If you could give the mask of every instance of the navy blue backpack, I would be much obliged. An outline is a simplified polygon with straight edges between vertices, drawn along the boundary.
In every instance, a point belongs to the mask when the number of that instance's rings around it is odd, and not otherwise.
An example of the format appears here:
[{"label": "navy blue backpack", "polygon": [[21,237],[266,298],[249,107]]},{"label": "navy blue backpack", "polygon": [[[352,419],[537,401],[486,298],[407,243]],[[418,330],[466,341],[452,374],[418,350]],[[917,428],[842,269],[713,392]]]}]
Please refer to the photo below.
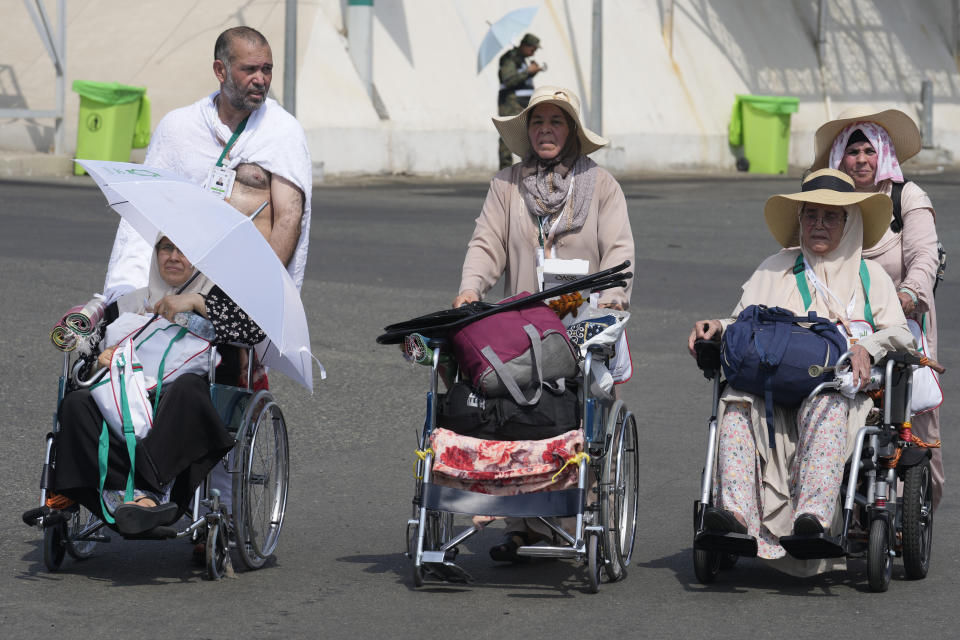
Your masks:
[{"label": "navy blue backpack", "polygon": [[810,365],[833,366],[841,354],[847,350],[847,342],[837,327],[828,319],[819,317],[812,311],[805,316],[797,316],[784,308],[750,305],[742,311],[735,322],[728,326],[721,340],[721,360],[725,378],[734,389],[763,396],[765,400],[770,448],[774,448],[773,403],[791,407],[798,406],[817,385],[832,378],[832,371],[816,377],[809,376]]}]

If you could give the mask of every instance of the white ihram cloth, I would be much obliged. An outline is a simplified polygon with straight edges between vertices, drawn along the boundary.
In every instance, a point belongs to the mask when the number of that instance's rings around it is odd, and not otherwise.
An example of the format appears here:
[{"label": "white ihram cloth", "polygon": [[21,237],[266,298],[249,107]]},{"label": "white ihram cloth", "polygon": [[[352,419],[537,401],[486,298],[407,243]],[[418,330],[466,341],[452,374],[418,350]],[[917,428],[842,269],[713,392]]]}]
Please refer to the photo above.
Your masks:
[{"label": "white ihram cloth", "polygon": [[[243,163],[253,163],[274,174],[289,180],[304,193],[304,206],[299,241],[287,269],[299,290],[302,286],[308,250],[311,213],[312,165],[303,129],[296,119],[274,100],[268,97],[262,106],[252,112],[244,129],[224,160],[224,166],[234,168]],[[144,165],[167,170],[182,176],[199,185],[203,183],[232,135],[230,129],[220,121],[214,99],[218,91],[188,106],[171,111],[160,122],[151,137]],[[152,247],[125,220],[121,219],[108,266],[104,289],[105,295],[110,302],[126,292],[147,286]]]}]

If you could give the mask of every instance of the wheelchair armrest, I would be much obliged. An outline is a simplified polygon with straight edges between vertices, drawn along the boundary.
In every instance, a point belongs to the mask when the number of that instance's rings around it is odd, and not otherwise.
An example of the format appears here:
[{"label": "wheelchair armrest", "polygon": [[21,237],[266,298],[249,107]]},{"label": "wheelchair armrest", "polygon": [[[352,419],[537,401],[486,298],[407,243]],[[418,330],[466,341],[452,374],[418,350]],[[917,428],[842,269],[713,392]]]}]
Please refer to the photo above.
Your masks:
[{"label": "wheelchair armrest", "polygon": [[884,358],[882,359],[880,364],[883,364],[889,360],[901,365],[918,365],[922,364],[922,356],[909,352],[888,352]]},{"label": "wheelchair armrest", "polygon": [[720,343],[714,340],[702,339],[695,340],[694,346],[696,357],[697,365],[703,372],[705,378],[712,379],[718,374],[721,368],[721,355]]},{"label": "wheelchair armrest", "polygon": [[614,345],[594,344],[587,347],[587,351],[591,353],[605,361],[612,357],[615,352]]}]

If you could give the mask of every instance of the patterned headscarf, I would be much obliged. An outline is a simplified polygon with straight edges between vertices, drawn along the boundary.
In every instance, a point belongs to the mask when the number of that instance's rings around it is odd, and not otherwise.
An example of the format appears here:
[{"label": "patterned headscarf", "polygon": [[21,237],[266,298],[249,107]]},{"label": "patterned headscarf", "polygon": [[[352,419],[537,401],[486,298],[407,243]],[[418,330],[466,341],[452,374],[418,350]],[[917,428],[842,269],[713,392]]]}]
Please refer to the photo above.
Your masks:
[{"label": "patterned headscarf", "polygon": [[886,130],[882,127],[872,122],[856,122],[845,127],[836,137],[830,150],[829,167],[839,170],[851,135],[858,129],[862,132],[877,153],[877,167],[874,184],[878,184],[885,179],[890,179],[896,182],[903,182],[904,178],[893,144]]}]

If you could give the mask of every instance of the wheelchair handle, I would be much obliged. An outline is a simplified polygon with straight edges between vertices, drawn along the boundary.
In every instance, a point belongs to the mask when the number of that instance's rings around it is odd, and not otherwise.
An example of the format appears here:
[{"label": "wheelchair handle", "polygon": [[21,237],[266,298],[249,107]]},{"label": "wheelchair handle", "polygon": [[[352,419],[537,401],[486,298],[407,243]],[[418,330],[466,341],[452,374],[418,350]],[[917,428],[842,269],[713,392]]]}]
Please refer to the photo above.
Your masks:
[{"label": "wheelchair handle", "polygon": [[89,378],[85,380],[76,375],[74,376],[76,385],[80,388],[89,388],[101,380],[109,371],[109,367],[104,367],[93,373]]}]

